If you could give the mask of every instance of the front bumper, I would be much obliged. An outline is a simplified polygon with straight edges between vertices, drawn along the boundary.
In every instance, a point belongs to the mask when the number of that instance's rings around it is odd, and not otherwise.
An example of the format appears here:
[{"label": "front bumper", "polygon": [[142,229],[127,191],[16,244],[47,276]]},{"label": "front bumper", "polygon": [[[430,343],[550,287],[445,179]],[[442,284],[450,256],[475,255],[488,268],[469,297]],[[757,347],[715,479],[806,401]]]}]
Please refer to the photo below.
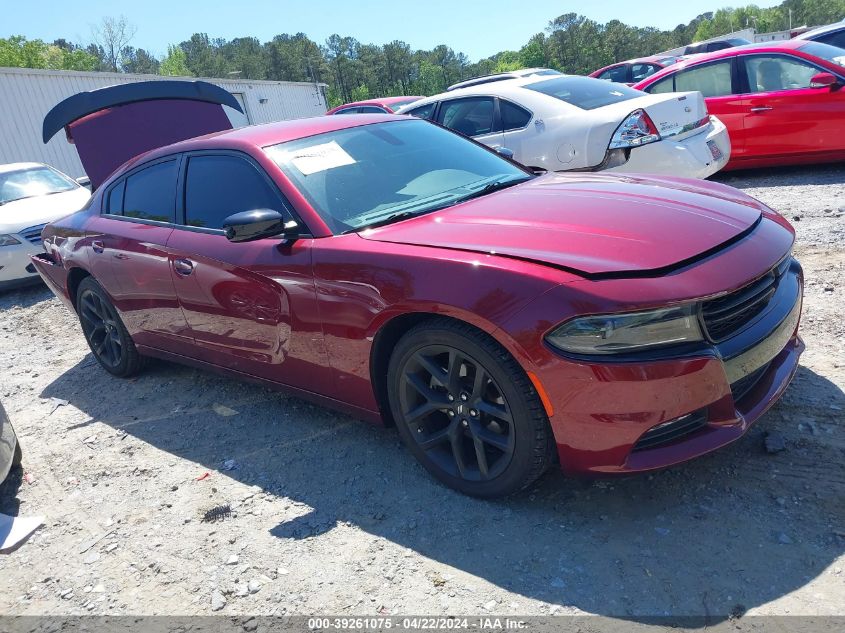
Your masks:
[{"label": "front bumper", "polygon": [[[610,172],[631,173],[646,173],[701,178],[705,178],[717,172],[728,163],[731,152],[730,138],[726,127],[717,117],[711,117],[710,129],[679,140],[667,138],[631,150],[628,161],[622,165],[605,170]],[[713,145],[719,158],[714,156]]]},{"label": "front bumper", "polygon": [[36,245],[26,240],[22,237],[16,236],[22,243],[17,245],[0,247],[0,290],[4,290],[33,283],[39,282],[40,278],[35,268],[30,260],[30,256],[42,251],[40,244]]},{"label": "front bumper", "polygon": [[612,475],[650,471],[683,462],[719,448],[741,437],[781,396],[794,376],[804,345],[797,333],[800,318],[803,283],[800,266],[793,259],[766,311],[735,335],[719,343],[703,344],[694,351],[686,351],[673,358],[655,356],[651,361],[606,361],[563,358],[543,369],[540,379],[555,409],[550,419],[563,471],[572,474]]}]

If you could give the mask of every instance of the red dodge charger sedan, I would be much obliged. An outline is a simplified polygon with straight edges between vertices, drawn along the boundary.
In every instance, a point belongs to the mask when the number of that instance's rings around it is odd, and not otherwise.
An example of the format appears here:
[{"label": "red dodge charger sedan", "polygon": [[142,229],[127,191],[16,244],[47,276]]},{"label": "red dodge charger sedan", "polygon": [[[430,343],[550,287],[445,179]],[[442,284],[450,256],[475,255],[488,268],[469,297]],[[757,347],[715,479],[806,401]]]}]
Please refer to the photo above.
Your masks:
[{"label": "red dodge charger sedan", "polygon": [[805,164],[845,160],[845,50],[819,42],[793,40],[785,42],[769,43],[737,47],[697,56],[669,67],[643,80],[633,87],[651,93],[697,90],[704,95],[709,113],[715,115],[728,127],[731,141],[731,157],[725,169],[752,168],[780,165]]},{"label": "red dodge charger sedan", "polygon": [[[624,474],[662,468],[714,450],[738,438],[780,397],[794,374],[803,345],[797,333],[802,301],[802,270],[791,254],[794,231],[780,215],[747,195],[721,184],[676,178],[576,173],[535,175],[489,149],[426,121],[388,115],[322,117],[230,130],[163,144],[205,127],[227,127],[211,112],[230,102],[220,89],[204,84],[183,90],[174,82],[157,82],[156,100],[145,100],[139,89],[120,86],[82,94],[58,105],[45,121],[45,139],[64,128],[86,161],[96,189],[87,208],[44,229],[45,252],[32,260],[49,286],[78,316],[94,357],[106,371],[125,378],[141,369],[144,357],[159,357],[265,382],[369,420],[396,426],[411,453],[438,479],[468,494],[490,497],[522,490],[554,463],[572,474]],[[157,146],[119,166],[101,163],[144,146]],[[180,126],[172,120],[191,111]]]}]

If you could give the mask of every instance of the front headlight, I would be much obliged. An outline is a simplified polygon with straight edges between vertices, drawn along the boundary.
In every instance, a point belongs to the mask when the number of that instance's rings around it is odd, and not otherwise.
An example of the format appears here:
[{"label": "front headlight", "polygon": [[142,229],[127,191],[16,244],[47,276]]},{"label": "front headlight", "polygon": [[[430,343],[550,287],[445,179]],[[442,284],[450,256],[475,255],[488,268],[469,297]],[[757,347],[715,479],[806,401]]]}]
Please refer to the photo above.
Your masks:
[{"label": "front headlight", "polygon": [[566,352],[582,354],[609,354],[633,352],[651,348],[703,340],[697,316],[697,305],[686,305],[677,307],[632,313],[581,317],[567,321],[547,335],[546,340],[552,345]]},{"label": "front headlight", "polygon": [[0,234],[0,247],[7,246],[11,246],[21,244],[21,242],[12,235],[8,234]]}]

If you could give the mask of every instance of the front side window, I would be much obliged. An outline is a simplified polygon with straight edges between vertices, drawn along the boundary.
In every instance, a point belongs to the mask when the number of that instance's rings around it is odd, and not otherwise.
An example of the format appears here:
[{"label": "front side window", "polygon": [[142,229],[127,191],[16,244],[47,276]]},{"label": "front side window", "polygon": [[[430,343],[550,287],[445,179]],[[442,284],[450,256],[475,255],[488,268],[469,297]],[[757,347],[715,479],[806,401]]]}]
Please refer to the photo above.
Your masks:
[{"label": "front side window", "polygon": [[750,56],[743,59],[744,66],[749,88],[751,93],[782,91],[809,88],[812,77],[820,71],[815,67],[791,57],[779,56]]},{"label": "front side window", "polygon": [[470,97],[472,98],[456,99],[443,102],[437,116],[439,123],[466,136],[474,137],[491,133],[493,129],[494,100],[489,97]]},{"label": "front side window", "polygon": [[590,110],[644,96],[642,92],[619,83],[609,83],[595,78],[572,76],[564,76],[522,86],[523,88],[544,94],[585,110]]},{"label": "front side window", "polygon": [[21,199],[70,191],[79,188],[78,184],[56,171],[46,166],[42,166],[0,173],[0,205]]},{"label": "front side window", "polygon": [[188,162],[185,189],[185,223],[189,226],[216,229],[222,229],[224,219],[235,213],[259,209],[268,209],[285,212],[279,197],[261,173],[249,162],[239,157],[227,155],[191,156]]},{"label": "front side window", "polygon": [[387,112],[383,108],[376,106],[361,106],[359,109],[359,113],[374,113],[383,114]]},{"label": "front side window", "polygon": [[606,70],[599,75],[598,78],[603,80],[621,83],[627,83],[627,65],[619,65]]},{"label": "front side window", "polygon": [[632,65],[631,70],[632,74],[631,79],[632,82],[636,83],[656,73],[661,68],[653,64],[647,63],[638,63]]},{"label": "front side window", "polygon": [[345,108],[337,111],[334,113],[335,115],[350,114],[355,114],[359,112],[359,108],[357,107],[348,107],[350,108]]},{"label": "front side window", "polygon": [[266,152],[321,216],[334,233],[353,231],[433,211],[531,178],[527,172],[485,148],[435,125],[410,119],[366,125],[326,133],[265,148]]},{"label": "front side window", "polygon": [[503,131],[515,130],[524,128],[531,120],[532,114],[523,108],[506,100],[500,99],[500,114]]},{"label": "front side window", "polygon": [[674,91],[678,92],[695,91],[701,92],[704,97],[715,97],[733,94],[731,72],[731,59],[719,62],[690,68],[681,71],[674,75]]},{"label": "front side window", "polygon": [[174,222],[175,190],[178,168],[178,161],[174,160],[158,163],[131,174],[126,178],[123,209],[123,215],[127,217],[164,222]]}]

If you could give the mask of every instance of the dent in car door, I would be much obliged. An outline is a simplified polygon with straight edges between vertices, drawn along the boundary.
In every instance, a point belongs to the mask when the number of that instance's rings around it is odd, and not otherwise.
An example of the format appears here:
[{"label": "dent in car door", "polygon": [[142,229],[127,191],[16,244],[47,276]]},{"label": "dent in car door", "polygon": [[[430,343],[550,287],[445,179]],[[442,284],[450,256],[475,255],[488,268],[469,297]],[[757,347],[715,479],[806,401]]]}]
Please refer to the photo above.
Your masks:
[{"label": "dent in car door", "polygon": [[104,193],[102,215],[93,219],[87,228],[91,237],[90,270],[112,298],[135,342],[140,345],[169,349],[177,353],[185,353],[190,347],[192,342],[184,316],[179,306],[171,275],[166,243],[173,229],[178,158],[168,158],[145,165],[116,182]]},{"label": "dent in car door", "polygon": [[274,208],[284,213],[286,208],[262,172],[247,159],[228,153],[188,155],[182,176],[184,225],[173,232],[168,243],[171,260],[171,271],[181,305],[195,342],[194,357],[244,373],[311,390],[328,376],[311,263],[311,239],[300,239],[292,242],[274,238],[245,243],[229,243],[221,229],[223,219],[233,213],[258,208]]}]

